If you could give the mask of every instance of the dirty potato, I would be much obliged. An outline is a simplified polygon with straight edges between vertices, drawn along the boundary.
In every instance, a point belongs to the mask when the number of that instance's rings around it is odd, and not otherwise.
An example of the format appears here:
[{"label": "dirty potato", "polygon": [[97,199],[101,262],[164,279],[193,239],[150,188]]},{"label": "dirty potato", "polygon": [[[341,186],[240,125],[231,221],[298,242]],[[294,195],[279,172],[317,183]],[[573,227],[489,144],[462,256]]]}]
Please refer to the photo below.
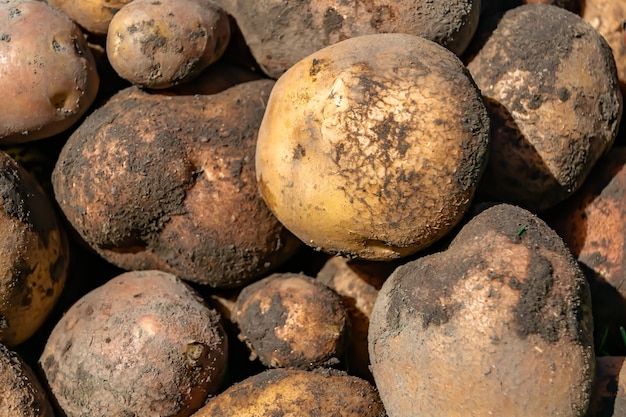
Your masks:
[{"label": "dirty potato", "polygon": [[583,273],[559,236],[541,220],[529,212],[516,206],[501,204],[489,208],[472,218],[460,231],[446,250],[418,258],[399,267],[384,283],[375,302],[370,321],[369,348],[373,376],[388,414],[392,417],[480,417],[488,415],[514,417],[583,417],[587,409],[594,372],[593,328],[589,290]]}]

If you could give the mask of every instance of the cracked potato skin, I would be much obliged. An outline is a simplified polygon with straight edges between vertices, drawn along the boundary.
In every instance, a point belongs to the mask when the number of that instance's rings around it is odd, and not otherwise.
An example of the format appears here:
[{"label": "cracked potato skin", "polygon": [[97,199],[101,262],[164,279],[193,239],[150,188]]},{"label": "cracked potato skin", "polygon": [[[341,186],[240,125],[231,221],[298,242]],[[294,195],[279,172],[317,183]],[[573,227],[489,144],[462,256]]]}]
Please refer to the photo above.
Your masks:
[{"label": "cracked potato skin", "polygon": [[427,247],[450,231],[459,221],[468,208],[485,163],[489,136],[489,121],[480,93],[460,60],[448,50],[435,43],[419,37],[401,34],[380,34],[352,38],[320,50],[289,69],[277,82],[272,91],[259,132],[256,156],[256,172],[261,195],[279,220],[306,244],[330,253],[375,260],[386,260],[405,256]]},{"label": "cracked potato skin", "polygon": [[434,417],[480,417],[489,415],[515,417],[583,417],[589,404],[594,371],[593,326],[589,288],[581,269],[559,236],[540,219],[526,210],[512,205],[500,204],[487,209],[474,217],[462,228],[446,250],[419,258],[396,269],[383,285],[376,300],[370,321],[369,350],[374,378],[390,417],[409,417],[419,415]]}]

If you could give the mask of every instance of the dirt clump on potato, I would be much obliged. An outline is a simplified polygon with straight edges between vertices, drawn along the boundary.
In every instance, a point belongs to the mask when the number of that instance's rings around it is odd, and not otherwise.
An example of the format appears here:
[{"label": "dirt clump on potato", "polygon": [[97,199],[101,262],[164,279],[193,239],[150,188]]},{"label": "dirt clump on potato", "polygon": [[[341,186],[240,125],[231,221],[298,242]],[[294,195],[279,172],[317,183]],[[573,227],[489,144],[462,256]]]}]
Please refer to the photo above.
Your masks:
[{"label": "dirt clump on potato", "polygon": [[137,271],[122,274],[86,294],[73,305],[56,324],[47,341],[39,362],[56,403],[68,417],[80,416],[149,415],[188,416],[203,405],[208,396],[217,394],[226,374],[228,342],[216,311],[210,308],[194,290],[175,276],[159,271]]},{"label": "dirt clump on potato", "polygon": [[435,417],[502,415],[511,416],[561,416],[582,417],[587,409],[594,370],[593,329],[589,288],[582,272],[558,235],[541,220],[527,211],[515,206],[500,204],[487,209],[470,220],[460,231],[446,250],[419,258],[396,269],[383,285],[376,300],[370,323],[369,348],[373,374],[383,402],[390,416],[398,417],[420,415]]},{"label": "dirt clump on potato", "polygon": [[223,392],[208,401],[206,405],[192,416],[195,417],[225,417],[229,416],[248,417],[268,416],[301,417],[331,416],[336,417],[386,417],[386,413],[375,388],[365,380],[334,370],[321,369],[314,371],[279,369],[270,369],[250,377],[228,388]]},{"label": "dirt clump on potato", "polygon": [[83,239],[108,261],[126,270],[158,269],[173,273],[184,279],[216,287],[234,287],[241,286],[277,267],[294,253],[300,244],[273,215],[258,194],[254,164],[256,137],[273,81],[265,79],[241,84],[214,95],[171,95],[149,94],[135,87],[122,91],[91,114],[71,136],[61,152],[52,176],[55,196],[67,218]]},{"label": "dirt clump on potato", "polygon": [[0,417],[54,417],[53,409],[48,399],[46,392],[33,371],[22,359],[18,354],[10,350],[5,346],[0,343],[0,374],[2,377],[2,382],[0,385]]},{"label": "dirt clump on potato", "polygon": [[614,59],[608,45],[599,33],[579,16],[556,6],[535,4],[517,7],[506,12],[489,38],[469,64],[468,68],[482,93],[491,119],[491,135],[489,163],[477,192],[480,199],[515,204],[536,212],[545,210],[562,201],[580,186],[597,160],[614,143],[622,113],[622,98],[619,88]]},{"label": "dirt clump on potato", "polygon": [[310,369],[322,366],[335,366],[341,363],[346,346],[350,324],[347,312],[339,296],[327,286],[311,277],[294,273],[276,273],[243,288],[237,298],[234,317],[241,331],[240,336],[250,347],[253,359],[258,358],[265,366],[287,368]]}]

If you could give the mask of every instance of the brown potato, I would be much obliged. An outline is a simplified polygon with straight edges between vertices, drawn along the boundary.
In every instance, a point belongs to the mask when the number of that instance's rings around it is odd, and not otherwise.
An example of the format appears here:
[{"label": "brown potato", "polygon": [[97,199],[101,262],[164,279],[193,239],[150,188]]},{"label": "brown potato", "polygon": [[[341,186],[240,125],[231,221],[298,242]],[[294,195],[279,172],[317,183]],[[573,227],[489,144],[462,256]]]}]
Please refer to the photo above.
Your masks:
[{"label": "brown potato", "polygon": [[109,25],[106,41],[106,51],[112,66],[122,78],[140,86],[152,88],[165,88],[188,81],[196,77],[199,73],[221,57],[229,43],[230,35],[229,19],[226,13],[207,0],[133,0],[113,16]]},{"label": "brown potato", "polygon": [[100,417],[136,415],[147,416],[155,415],[177,417],[188,416],[201,407],[209,396],[218,393],[225,375],[227,360],[227,339],[216,311],[208,307],[195,291],[173,275],[158,271],[137,271],[121,274],[85,295],[69,309],[53,329],[42,353],[39,362],[54,398],[67,417],[82,416]]},{"label": "brown potato", "polygon": [[477,192],[477,199],[517,204],[535,212],[546,210],[572,194],[582,183],[597,160],[614,143],[622,113],[622,97],[619,89],[614,60],[610,48],[600,34],[579,16],[557,6],[536,4],[517,7],[505,13],[488,40],[467,66],[483,94],[491,120],[491,135],[489,163]]},{"label": "brown potato", "polygon": [[110,21],[113,17],[121,8],[133,0],[45,0],[50,5],[59,8],[86,31],[92,34],[99,35],[106,35]]},{"label": "brown potato", "polygon": [[259,132],[256,159],[257,177],[261,194],[278,219],[306,244],[329,253],[374,260],[388,260],[409,255],[427,247],[445,235],[458,223],[469,206],[486,161],[489,132],[489,121],[480,93],[459,59],[450,51],[435,43],[420,37],[402,34],[379,34],[352,38],[324,48],[296,64],[277,81],[270,97]]},{"label": "brown potato", "polygon": [[287,368],[310,369],[322,366],[334,366],[340,363],[345,350],[349,327],[349,316],[338,294],[325,285],[311,277],[294,273],[277,273],[244,287],[237,298],[234,314],[234,319],[240,327],[240,338],[248,344],[252,353],[251,359],[259,359],[265,366]]},{"label": "brown potato", "polygon": [[230,387],[212,399],[191,417],[253,417],[270,416],[293,417],[317,417],[321,416],[344,417],[387,417],[375,387],[364,380],[332,370],[307,371],[301,370],[271,369],[245,379],[245,380]]},{"label": "brown potato", "polygon": [[596,371],[591,398],[591,402],[586,417],[617,417],[626,415],[626,368],[624,368],[624,361],[626,358],[622,356],[605,356],[596,358]]},{"label": "brown potato", "polygon": [[52,136],[65,130],[77,122],[95,100],[99,84],[94,59],[78,26],[62,12],[39,1],[31,0],[5,0],[0,3],[0,89],[7,97],[0,102],[0,143],[4,145],[30,141]]},{"label": "brown potato", "polygon": [[369,348],[373,376],[389,416],[470,417],[494,416],[521,417],[582,417],[587,409],[594,372],[593,330],[589,289],[582,272],[561,239],[541,220],[527,211],[515,206],[501,204],[490,207],[474,217],[463,227],[445,251],[418,258],[399,267],[383,284],[375,303],[370,322]]},{"label": "brown potato", "polygon": [[257,133],[269,94],[274,84],[274,80],[259,80],[241,84],[214,95],[175,96],[145,93],[135,87],[124,90],[95,111],[75,131],[64,146],[52,175],[55,197],[69,221],[84,240],[109,262],[127,270],[158,269],[173,273],[186,280],[221,288],[242,286],[278,267],[296,251],[300,244],[271,213],[259,195],[255,176],[254,161]]},{"label": "brown potato", "polygon": [[55,305],[64,287],[68,273],[69,259],[69,248],[65,233],[57,218],[57,214],[48,197],[33,177],[4,152],[0,151],[0,231],[0,311],[0,342],[11,347],[20,344],[33,335],[42,325]]},{"label": "brown potato", "polygon": [[461,54],[470,41],[478,23],[481,2],[477,0],[447,0],[441,3],[426,0],[410,1],[369,0],[365,2],[309,1],[294,2],[275,0],[266,0],[247,2],[236,0],[217,0],[218,4],[235,18],[256,60],[267,75],[276,79],[289,68],[305,57],[327,46],[352,37],[381,33],[405,33],[424,37],[448,48],[455,53]]}]

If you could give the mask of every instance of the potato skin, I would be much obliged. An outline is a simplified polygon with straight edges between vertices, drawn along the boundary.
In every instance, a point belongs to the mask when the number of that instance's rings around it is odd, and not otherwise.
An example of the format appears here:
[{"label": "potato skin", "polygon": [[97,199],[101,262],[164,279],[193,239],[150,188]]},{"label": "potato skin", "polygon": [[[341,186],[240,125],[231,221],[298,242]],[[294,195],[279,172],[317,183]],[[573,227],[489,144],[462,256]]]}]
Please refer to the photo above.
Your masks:
[{"label": "potato skin", "polygon": [[34,334],[44,322],[55,305],[65,285],[69,266],[69,247],[65,232],[57,218],[57,214],[48,197],[33,177],[4,152],[0,151],[0,242],[0,342],[10,347],[19,345]]},{"label": "potato skin", "polygon": [[500,204],[487,209],[473,218],[461,229],[447,250],[419,258],[396,269],[383,285],[376,300],[370,322],[369,349],[373,375],[386,409],[391,417],[424,415],[432,417],[517,416],[551,417],[555,416],[582,417],[587,409],[594,372],[593,329],[589,289],[582,272],[558,235],[541,220],[527,211],[515,206]]},{"label": "potato skin", "polygon": [[469,205],[485,164],[489,137],[489,120],[480,94],[460,60],[448,50],[435,43],[416,36],[401,34],[379,34],[351,38],[322,49],[290,68],[277,82],[271,94],[259,132],[256,156],[256,170],[261,195],[278,219],[307,245],[330,253],[373,260],[387,260],[405,256],[425,248],[449,232],[460,220]]},{"label": "potato skin", "polygon": [[467,46],[477,27],[481,4],[481,0],[454,0],[442,2],[434,2],[425,0],[409,1],[370,0],[361,2],[260,0],[253,2],[241,0],[217,0],[218,4],[235,18],[256,60],[267,75],[276,79],[289,68],[305,57],[327,46],[352,37],[381,33],[405,33],[424,37],[445,46],[460,55]]},{"label": "potato skin", "polygon": [[111,65],[121,77],[135,84],[150,88],[164,88],[188,81],[221,57],[229,43],[230,35],[230,24],[227,14],[207,0],[134,0],[116,13],[110,22],[106,40],[106,49]]},{"label": "potato skin", "polygon": [[78,26],[62,12],[39,1],[31,0],[7,0],[0,3],[0,19],[3,23],[0,27],[0,57],[3,63],[0,67],[0,89],[12,97],[0,102],[0,144],[22,143],[52,136],[69,128],[86,112],[95,99],[98,90],[99,80],[94,59]]},{"label": "potato skin", "polygon": [[248,378],[230,387],[209,401],[206,405],[193,415],[193,417],[257,417],[261,416],[306,417],[328,416],[337,417],[387,417],[375,387],[364,380],[335,371],[327,370],[312,371],[277,369],[271,369]]},{"label": "potato skin", "polygon": [[133,0],[45,0],[50,5],[59,8],[86,31],[92,34],[101,35],[106,35],[110,21],[117,12],[125,5]]},{"label": "potato skin", "polygon": [[217,393],[225,376],[228,342],[216,311],[208,307],[195,291],[175,276],[159,271],[135,271],[119,275],[85,295],[70,308],[54,327],[42,353],[39,362],[55,401],[68,417],[89,415],[94,417],[139,415],[188,416],[201,407],[208,396]]},{"label": "potato skin", "polygon": [[272,214],[258,194],[254,165],[256,137],[267,99],[275,81],[266,79],[241,84],[215,95],[175,96],[145,93],[135,87],[122,91],[91,114],[69,139],[62,150],[52,175],[55,196],[66,217],[84,240],[106,260],[126,270],[160,269],[187,280],[220,288],[242,286],[280,265],[296,251],[300,244]]},{"label": "potato skin", "polygon": [[54,417],[53,409],[47,397],[46,392],[40,383],[32,369],[22,360],[18,354],[10,350],[5,346],[0,343],[0,375],[2,375],[2,382],[0,385],[0,417]]},{"label": "potato skin", "polygon": [[580,17],[557,6],[533,4],[521,6],[506,12],[485,44],[467,66],[483,95],[491,118],[491,137],[489,162],[477,193],[478,199],[516,204],[535,212],[543,211],[557,204],[573,193],[582,183],[597,160],[615,141],[622,112],[622,98],[619,88],[614,59],[608,45],[599,33]]}]

